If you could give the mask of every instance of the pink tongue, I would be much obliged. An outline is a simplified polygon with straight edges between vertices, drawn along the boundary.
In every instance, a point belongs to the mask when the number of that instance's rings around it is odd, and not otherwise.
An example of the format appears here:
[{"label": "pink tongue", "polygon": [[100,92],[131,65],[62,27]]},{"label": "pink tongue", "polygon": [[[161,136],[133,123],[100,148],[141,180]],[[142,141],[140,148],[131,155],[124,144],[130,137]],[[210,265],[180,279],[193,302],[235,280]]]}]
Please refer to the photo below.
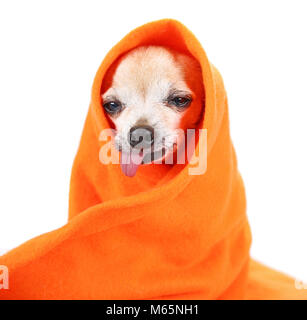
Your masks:
[{"label": "pink tongue", "polygon": [[129,177],[133,177],[136,173],[138,168],[142,161],[144,156],[142,152],[139,151],[137,152],[126,153],[122,152],[121,155],[121,167],[122,171],[125,175]]}]

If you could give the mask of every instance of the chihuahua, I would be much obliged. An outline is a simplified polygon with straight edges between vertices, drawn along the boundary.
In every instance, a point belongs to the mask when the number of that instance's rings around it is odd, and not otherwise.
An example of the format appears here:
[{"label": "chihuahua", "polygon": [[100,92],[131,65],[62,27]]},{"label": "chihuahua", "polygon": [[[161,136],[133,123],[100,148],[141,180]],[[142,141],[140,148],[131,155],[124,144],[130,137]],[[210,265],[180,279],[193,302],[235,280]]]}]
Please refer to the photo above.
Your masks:
[{"label": "chihuahua", "polygon": [[177,149],[183,138],[181,133],[189,129],[196,129],[204,111],[204,91],[202,83],[202,76],[200,64],[191,56],[166,47],[158,46],[143,46],[132,50],[119,59],[113,67],[102,91],[102,105],[116,132],[114,139],[115,146],[121,153],[121,169],[126,176],[133,177],[136,173],[139,165],[166,160]]}]

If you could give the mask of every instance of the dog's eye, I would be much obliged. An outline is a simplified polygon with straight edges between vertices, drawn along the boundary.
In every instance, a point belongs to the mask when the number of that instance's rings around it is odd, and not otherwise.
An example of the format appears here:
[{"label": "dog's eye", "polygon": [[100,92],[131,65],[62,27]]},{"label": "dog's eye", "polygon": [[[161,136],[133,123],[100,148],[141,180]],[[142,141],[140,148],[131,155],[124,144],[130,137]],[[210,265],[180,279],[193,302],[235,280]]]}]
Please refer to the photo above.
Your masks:
[{"label": "dog's eye", "polygon": [[122,106],[120,102],[116,101],[109,101],[111,102],[107,102],[103,104],[104,109],[110,114],[115,114],[121,111]]},{"label": "dog's eye", "polygon": [[178,96],[178,97],[171,98],[169,101],[170,104],[180,108],[183,107],[187,107],[191,102],[191,98],[187,97],[182,97]]}]

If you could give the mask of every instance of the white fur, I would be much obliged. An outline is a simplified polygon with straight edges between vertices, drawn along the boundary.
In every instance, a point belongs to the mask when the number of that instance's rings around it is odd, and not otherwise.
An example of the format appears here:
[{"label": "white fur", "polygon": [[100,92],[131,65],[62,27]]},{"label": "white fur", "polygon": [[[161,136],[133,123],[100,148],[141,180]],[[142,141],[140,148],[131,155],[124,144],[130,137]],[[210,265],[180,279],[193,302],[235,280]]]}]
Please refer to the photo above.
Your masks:
[{"label": "white fur", "polygon": [[115,98],[121,102],[124,107],[123,111],[116,117],[112,118],[117,130],[115,141],[116,145],[122,149],[128,151],[130,147],[128,139],[129,130],[141,119],[146,120],[148,124],[154,128],[155,132],[155,142],[154,149],[159,151],[162,147],[162,137],[164,140],[164,147],[171,148],[176,141],[177,135],[176,130],[183,113],[179,112],[167,106],[165,102],[171,89],[176,89],[191,95],[191,92],[184,80],[183,71],[179,63],[177,63],[171,53],[162,47],[148,46],[150,47],[141,47],[132,51],[121,61],[114,74],[112,86],[102,96],[103,100],[109,100]]}]

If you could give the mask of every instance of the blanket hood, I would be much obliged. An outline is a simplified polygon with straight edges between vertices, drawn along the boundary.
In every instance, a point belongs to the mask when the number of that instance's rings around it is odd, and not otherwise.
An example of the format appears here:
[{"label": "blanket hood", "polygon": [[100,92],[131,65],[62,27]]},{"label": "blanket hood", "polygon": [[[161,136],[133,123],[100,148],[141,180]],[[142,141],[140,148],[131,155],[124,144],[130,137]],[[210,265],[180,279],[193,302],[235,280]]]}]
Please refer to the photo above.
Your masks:
[{"label": "blanket hood", "polygon": [[[210,63],[199,42],[187,28],[177,21],[167,19],[147,24],[131,32],[108,53],[98,70],[93,84],[91,101],[80,144],[72,170],[70,191],[69,222],[61,228],[35,238],[18,247],[0,258],[0,265],[5,265],[9,271],[10,287],[6,290],[0,290],[0,298],[5,299],[243,299],[247,298],[258,299],[289,298],[289,288],[292,280],[250,261],[249,252],[251,237],[246,212],[244,188],[237,166],[236,158],[229,134],[227,99],[222,80],[218,72]],[[194,163],[190,163],[180,167],[175,165],[154,187],[145,189],[131,187],[132,179],[124,176],[117,165],[104,165],[99,160],[99,153],[104,143],[100,132],[110,126],[103,112],[101,102],[101,88],[106,72],[115,61],[126,52],[141,45],[158,45],[167,46],[194,56],[201,65],[206,96],[204,118],[201,124],[202,133],[195,148],[193,159],[199,155],[201,144],[206,143],[207,161],[200,174],[193,174]],[[281,283],[283,290],[280,294]]]},{"label": "blanket hood", "polygon": [[[229,136],[228,120],[227,99],[222,79],[219,73],[209,61],[202,47],[196,38],[187,28],[177,21],[169,19],[165,19],[147,24],[134,30],[121,40],[117,45],[112,48],[103,61],[96,74],[92,89],[91,101],[80,144],[73,166],[71,179],[69,219],[72,218],[84,210],[94,205],[108,202],[109,206],[113,199],[117,203],[136,205],[143,202],[150,203],[180,192],[179,185],[183,189],[199,175],[204,175],[208,168],[211,171],[231,163],[233,172],[237,172],[235,156]],[[206,145],[206,161],[199,170],[193,170],[200,152],[198,142],[196,146],[192,159],[182,170],[182,166],[177,167],[153,188],[144,192],[140,190],[122,190],[130,188],[123,188],[129,179],[125,179],[119,174],[117,165],[103,165],[99,159],[100,152],[106,141],[102,136],[103,131],[110,128],[110,124],[103,110],[101,99],[101,88],[104,83],[104,78],[110,67],[123,55],[133,49],[145,45],[151,45],[166,46],[181,52],[191,54],[201,65],[203,77],[203,85],[206,93],[205,110],[205,115],[199,129],[205,129],[199,140]],[[211,152],[214,147],[219,144],[222,140],[225,153]],[[130,187],[135,189],[137,183],[133,182]],[[216,183],[223,177],[215,176]],[[106,188],[106,185],[114,188]]]}]

